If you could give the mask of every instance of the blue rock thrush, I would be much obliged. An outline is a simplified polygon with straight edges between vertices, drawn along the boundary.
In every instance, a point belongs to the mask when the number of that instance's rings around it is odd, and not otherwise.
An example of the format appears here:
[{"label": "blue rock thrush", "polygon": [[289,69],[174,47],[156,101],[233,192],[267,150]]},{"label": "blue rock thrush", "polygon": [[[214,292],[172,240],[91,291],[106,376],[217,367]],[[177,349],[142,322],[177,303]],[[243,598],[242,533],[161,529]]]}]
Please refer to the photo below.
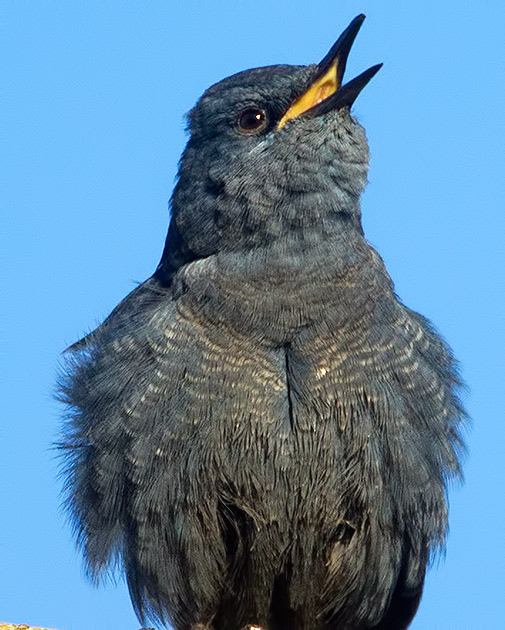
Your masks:
[{"label": "blue rock thrush", "polygon": [[428,559],[443,543],[447,528],[446,482],[459,473],[460,429],[464,414],[457,398],[459,382],[451,352],[426,319],[401,304],[379,255],[363,237],[359,197],[367,181],[368,149],[364,130],[349,113],[356,96],[381,66],[375,66],[343,85],[347,55],[364,18],[361,14],[347,28],[319,66],[270,66],[238,73],[207,89],[189,116],[190,139],[182,156],[165,250],[155,274],[124,299],[100,327],[72,347],[62,380],[62,396],[69,408],[61,440],[66,464],[67,502],[90,573],[97,578],[118,564],[124,570],[138,618],[172,624],[176,630],[263,628],[271,630],[400,630],[408,626],[419,603]]}]

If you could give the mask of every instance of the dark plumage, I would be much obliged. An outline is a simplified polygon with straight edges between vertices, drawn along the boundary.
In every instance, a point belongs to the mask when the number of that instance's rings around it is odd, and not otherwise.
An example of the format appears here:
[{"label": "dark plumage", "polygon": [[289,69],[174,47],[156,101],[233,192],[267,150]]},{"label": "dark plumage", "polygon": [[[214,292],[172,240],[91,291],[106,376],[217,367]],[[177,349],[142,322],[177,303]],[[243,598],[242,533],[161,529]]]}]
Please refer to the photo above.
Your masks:
[{"label": "dark plumage", "polygon": [[[181,630],[200,624],[219,630],[238,630],[248,623],[273,630],[406,629],[417,608],[428,559],[443,543],[447,528],[446,481],[458,472],[459,429],[463,414],[457,399],[458,380],[451,352],[426,319],[401,304],[380,257],[364,238],[360,220],[360,196],[367,179],[368,151],[364,130],[349,113],[353,100],[378,67],[341,87],[347,54],[364,16],[358,16],[319,66],[274,66],[241,72],[209,88],[189,115],[190,139],[182,157],[165,251],[156,273],[126,297],[100,327],[72,347],[61,387],[70,411],[62,437],[65,458],[67,503],[91,574],[96,577],[118,564],[125,572],[139,619],[159,619]],[[293,103],[324,78],[323,97],[312,98],[305,110],[283,118]],[[326,89],[326,72],[336,85]]]}]

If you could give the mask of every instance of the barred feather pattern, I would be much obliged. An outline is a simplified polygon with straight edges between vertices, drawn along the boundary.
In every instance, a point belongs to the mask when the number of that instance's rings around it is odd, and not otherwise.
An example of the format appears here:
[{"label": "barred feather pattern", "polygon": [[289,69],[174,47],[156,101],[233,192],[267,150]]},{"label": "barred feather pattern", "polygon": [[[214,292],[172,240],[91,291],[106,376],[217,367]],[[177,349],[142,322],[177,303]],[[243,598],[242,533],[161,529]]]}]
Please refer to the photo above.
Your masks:
[{"label": "barred feather pattern", "polygon": [[460,428],[464,415],[456,393],[460,384],[451,352],[426,319],[405,307],[395,295],[381,258],[351,227],[331,249],[319,242],[303,251],[297,246],[214,255],[183,265],[166,287],[155,276],[132,292],[98,329],[78,344],[67,362],[61,390],[70,412],[61,443],[66,463],[67,503],[91,574],[97,578],[119,565],[125,571],[135,609],[141,619],[157,619],[184,630],[197,623],[212,624],[216,630],[237,629],[248,622],[274,629],[315,630],[387,629],[387,611],[398,599],[419,598],[429,557],[442,546],[447,530],[446,483],[459,474]]}]

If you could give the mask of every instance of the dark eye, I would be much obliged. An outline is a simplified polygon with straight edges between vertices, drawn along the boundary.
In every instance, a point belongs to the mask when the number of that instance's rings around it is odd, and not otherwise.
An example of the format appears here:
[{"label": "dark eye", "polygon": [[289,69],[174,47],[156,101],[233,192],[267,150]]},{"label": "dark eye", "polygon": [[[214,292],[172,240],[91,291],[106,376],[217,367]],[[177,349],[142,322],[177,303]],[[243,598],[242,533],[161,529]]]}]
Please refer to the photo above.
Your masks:
[{"label": "dark eye", "polygon": [[256,108],[248,108],[240,113],[238,117],[238,124],[239,130],[243,133],[251,134],[256,133],[264,129],[268,123],[267,115],[265,110]]}]

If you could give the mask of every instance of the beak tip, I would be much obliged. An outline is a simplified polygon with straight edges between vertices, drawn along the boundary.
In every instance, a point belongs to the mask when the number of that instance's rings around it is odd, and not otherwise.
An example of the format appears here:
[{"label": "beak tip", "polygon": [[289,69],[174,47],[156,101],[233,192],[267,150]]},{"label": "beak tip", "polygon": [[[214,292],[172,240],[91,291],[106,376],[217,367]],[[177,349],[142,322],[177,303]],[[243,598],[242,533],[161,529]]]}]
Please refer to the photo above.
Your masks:
[{"label": "beak tip", "polygon": [[[282,128],[286,121],[307,112],[312,116],[321,114],[335,108],[350,108],[361,91],[382,66],[382,63],[373,66],[345,85],[342,85],[347,59],[353,43],[366,16],[362,13],[353,19],[337,40],[325,57],[318,65],[309,87],[291,106],[278,123],[277,128]],[[330,84],[331,90],[323,89],[327,87],[326,83]],[[323,91],[327,92],[322,96],[321,95]]]},{"label": "beak tip", "polygon": [[359,29],[363,23],[366,18],[366,16],[363,12],[354,18],[349,25],[349,27],[353,27]]}]

